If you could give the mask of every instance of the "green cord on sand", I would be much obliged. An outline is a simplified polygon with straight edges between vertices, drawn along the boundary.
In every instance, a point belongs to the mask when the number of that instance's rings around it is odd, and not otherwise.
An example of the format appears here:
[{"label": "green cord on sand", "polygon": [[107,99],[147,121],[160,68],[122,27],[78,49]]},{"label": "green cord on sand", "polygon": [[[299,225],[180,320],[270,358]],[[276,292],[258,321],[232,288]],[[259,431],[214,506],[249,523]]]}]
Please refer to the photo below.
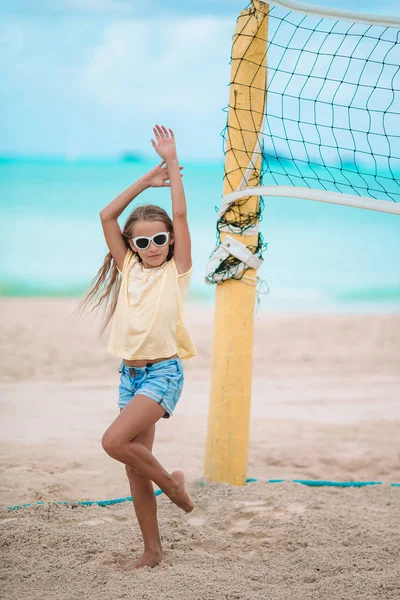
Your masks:
[{"label": "green cord on sand", "polygon": [[[348,487],[363,487],[373,485],[382,485],[382,482],[340,482],[320,480],[290,480],[294,483],[298,483],[314,487],[320,487],[324,486],[339,487],[343,488]],[[119,498],[107,500],[89,501],[57,501],[56,503],[60,505],[66,505],[71,507],[96,505],[105,506],[117,504],[128,501],[132,501],[132,497],[129,496],[124,498]],[[39,501],[35,503],[29,503],[5,507],[10,511],[32,506],[49,504],[50,502]],[[288,480],[280,479],[270,479],[266,480],[253,478],[247,478],[246,483],[258,482],[260,481],[268,483],[280,483]],[[162,490],[158,489],[153,493],[157,496],[163,493]],[[388,485],[395,487],[400,487],[400,483],[391,483]],[[204,486],[204,481],[200,480],[199,485]]]}]

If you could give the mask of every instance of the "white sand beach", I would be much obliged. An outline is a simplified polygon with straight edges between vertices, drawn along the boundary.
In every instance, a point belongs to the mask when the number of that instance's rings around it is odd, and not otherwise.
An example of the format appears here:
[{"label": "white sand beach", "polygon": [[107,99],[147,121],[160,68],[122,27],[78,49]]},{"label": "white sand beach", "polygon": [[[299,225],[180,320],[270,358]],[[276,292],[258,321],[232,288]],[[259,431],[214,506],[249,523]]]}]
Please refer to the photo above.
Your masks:
[{"label": "white sand beach", "polygon": [[[200,354],[185,363],[185,388],[173,418],[157,423],[154,453],[167,470],[183,469],[196,508],[189,516],[162,495],[158,497],[160,528],[166,559],[160,566],[126,573],[120,568],[124,560],[138,556],[143,546],[131,502],[104,507],[59,506],[56,501],[100,500],[127,497],[130,492],[123,465],[109,458],[101,447],[101,435],[118,413],[118,358],[106,353],[107,336],[99,340],[97,318],[74,319],[70,316],[78,302],[73,299],[2,299],[1,304],[1,469],[2,597],[8,600],[87,599],[267,599],[396,600],[400,597],[400,488],[388,485],[400,481],[399,427],[400,423],[400,315],[348,315],[260,313],[255,322],[254,367],[248,477],[260,479],[286,479],[283,483],[256,482],[239,487],[202,481],[210,380],[213,310],[210,306],[190,304],[186,307],[187,323]],[[315,488],[290,481],[295,479],[383,482],[379,485],[359,488]],[[7,506],[41,501],[45,504],[8,512]]]}]

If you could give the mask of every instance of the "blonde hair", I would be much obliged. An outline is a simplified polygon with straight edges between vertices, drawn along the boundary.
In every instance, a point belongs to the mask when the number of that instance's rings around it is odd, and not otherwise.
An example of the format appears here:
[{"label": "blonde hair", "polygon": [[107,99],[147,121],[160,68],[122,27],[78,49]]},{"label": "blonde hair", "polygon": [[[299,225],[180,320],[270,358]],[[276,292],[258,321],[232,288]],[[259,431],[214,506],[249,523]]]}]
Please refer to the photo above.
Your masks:
[{"label": "blonde hair", "polygon": [[[74,312],[80,314],[93,305],[90,311],[91,312],[102,304],[103,311],[101,329],[101,334],[103,334],[115,311],[121,284],[121,277],[117,268],[117,265],[110,251],[105,257],[102,265],[93,279],[85,295]],[[173,224],[171,219],[166,211],[157,205],[147,204],[149,205],[139,205],[129,215],[121,232],[127,249],[130,248],[129,241],[132,237],[132,232],[134,224],[139,221],[160,221],[164,223],[168,232],[173,233]],[[174,250],[174,244],[172,243],[169,248],[167,260],[172,258]],[[142,262],[140,256],[136,253],[139,261]]]}]

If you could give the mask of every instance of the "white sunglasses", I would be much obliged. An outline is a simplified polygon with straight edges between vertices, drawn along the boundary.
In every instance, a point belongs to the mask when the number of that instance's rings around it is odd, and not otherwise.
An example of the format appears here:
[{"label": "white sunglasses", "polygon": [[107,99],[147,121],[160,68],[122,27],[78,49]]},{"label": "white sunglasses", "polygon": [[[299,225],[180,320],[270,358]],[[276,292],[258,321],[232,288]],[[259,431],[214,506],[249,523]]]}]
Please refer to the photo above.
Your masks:
[{"label": "white sunglasses", "polygon": [[140,250],[146,250],[150,246],[151,240],[156,246],[160,247],[164,246],[169,240],[170,232],[161,232],[150,237],[142,236],[132,238],[132,241],[136,248]]}]

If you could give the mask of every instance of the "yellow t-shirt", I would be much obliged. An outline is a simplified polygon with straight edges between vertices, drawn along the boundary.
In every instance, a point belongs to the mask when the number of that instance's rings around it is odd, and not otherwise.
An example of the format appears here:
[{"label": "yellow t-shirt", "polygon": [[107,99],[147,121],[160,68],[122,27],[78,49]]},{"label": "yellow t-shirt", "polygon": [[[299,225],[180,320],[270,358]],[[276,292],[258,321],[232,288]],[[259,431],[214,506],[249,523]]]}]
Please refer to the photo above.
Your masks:
[{"label": "yellow t-shirt", "polygon": [[183,274],[178,274],[174,258],[155,268],[145,269],[132,249],[128,249],[123,264],[121,285],[107,348],[109,352],[127,360],[140,360],[166,358],[177,353],[182,360],[195,356],[197,352],[184,323],[183,308],[183,301],[188,289],[193,268]]}]

